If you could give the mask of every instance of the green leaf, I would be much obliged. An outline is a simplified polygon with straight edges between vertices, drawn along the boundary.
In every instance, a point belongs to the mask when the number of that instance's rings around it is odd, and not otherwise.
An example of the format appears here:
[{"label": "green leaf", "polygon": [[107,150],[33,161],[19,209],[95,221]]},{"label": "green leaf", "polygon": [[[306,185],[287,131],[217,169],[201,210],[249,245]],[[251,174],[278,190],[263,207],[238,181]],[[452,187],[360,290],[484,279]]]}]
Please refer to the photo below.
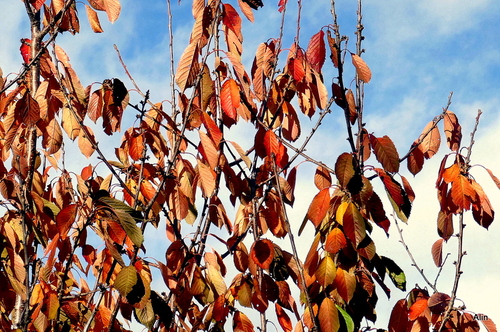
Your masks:
[{"label": "green leaf", "polygon": [[139,278],[135,267],[133,266],[127,266],[122,269],[118,274],[116,278],[114,283],[114,287],[119,291],[121,295],[125,297],[131,292],[133,288],[136,284]]},{"label": "green leaf", "polygon": [[343,318],[346,325],[347,331],[348,332],[353,332],[355,328],[354,322],[353,321],[350,315],[343,309],[338,305],[336,303],[336,307],[341,314]]},{"label": "green leaf", "polygon": [[394,284],[397,288],[403,291],[406,291],[406,277],[402,269],[392,260],[384,256],[381,256],[382,261],[386,268],[386,271]]},{"label": "green leaf", "polygon": [[141,247],[144,240],[144,237],[142,233],[140,228],[136,225],[135,220],[131,215],[126,212],[122,210],[114,210],[120,224],[135,246]]}]

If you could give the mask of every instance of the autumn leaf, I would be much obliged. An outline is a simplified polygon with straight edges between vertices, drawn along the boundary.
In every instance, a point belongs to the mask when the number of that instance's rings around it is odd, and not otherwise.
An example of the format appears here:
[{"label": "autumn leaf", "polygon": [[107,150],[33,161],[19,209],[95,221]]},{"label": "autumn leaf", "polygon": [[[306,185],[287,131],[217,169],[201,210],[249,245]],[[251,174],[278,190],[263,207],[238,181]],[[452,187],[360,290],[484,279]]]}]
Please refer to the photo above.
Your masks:
[{"label": "autumn leaf", "polygon": [[179,61],[176,73],[175,81],[179,87],[182,92],[186,89],[194,85],[194,81],[193,76],[197,68],[197,62],[198,50],[198,46],[197,42],[192,42],[184,51]]},{"label": "autumn leaf", "polygon": [[383,167],[386,172],[397,173],[399,170],[399,155],[395,146],[391,139],[387,136],[385,136],[378,138],[370,134],[369,137],[370,143],[377,160],[381,163]]},{"label": "autumn leaf", "polygon": [[447,110],[444,115],[444,130],[448,146],[452,151],[457,151],[460,147],[461,140],[462,136],[461,127],[459,123],[456,115],[451,111]]},{"label": "autumn leaf", "polygon": [[291,320],[282,307],[277,303],[275,303],[275,310],[278,321],[281,327],[282,327],[285,332],[291,332],[293,328]]},{"label": "autumn leaf", "polygon": [[330,206],[330,195],[329,188],[325,188],[320,191],[313,199],[313,200],[309,206],[307,214],[307,218],[312,221],[316,228],[320,225],[322,221],[325,217],[328,210]]},{"label": "autumn leaf", "polygon": [[443,239],[438,239],[432,246],[431,250],[433,259],[434,262],[437,267],[441,267],[442,263],[442,253]]},{"label": "autumn leaf", "polygon": [[228,79],[222,86],[220,95],[221,101],[221,106],[223,111],[229,118],[233,120],[237,120],[238,114],[237,110],[240,106],[240,98],[238,85],[234,79]]},{"label": "autumn leaf", "polygon": [[334,301],[326,296],[323,300],[319,309],[319,313],[318,318],[321,329],[322,332],[337,332],[340,327],[340,323],[337,308]]},{"label": "autumn leaf", "polygon": [[256,264],[263,269],[269,269],[270,266],[274,258],[274,244],[270,240],[265,239],[257,241],[253,244],[250,250],[250,256],[255,263]]},{"label": "autumn leaf", "polygon": [[369,83],[371,79],[372,74],[371,71],[363,59],[359,56],[357,54],[351,53],[352,62],[356,70],[357,75],[359,79],[365,83]]},{"label": "autumn leaf", "polygon": [[432,313],[437,314],[435,315],[440,315],[445,311],[448,306],[450,300],[451,300],[450,296],[444,293],[436,292],[428,299],[428,306]]},{"label": "autumn leaf", "polygon": [[392,310],[389,322],[388,329],[389,332],[397,332],[406,331],[409,324],[408,317],[408,310],[407,303],[406,299],[400,299],[394,306]]},{"label": "autumn leaf", "polygon": [[311,66],[317,73],[321,73],[321,70],[325,60],[326,53],[326,49],[324,39],[324,33],[321,29],[319,32],[312,36],[309,42],[306,54],[308,62]]},{"label": "autumn leaf", "polygon": [[333,254],[335,254],[347,246],[347,241],[342,231],[338,228],[334,228],[329,232],[325,241],[325,250]]},{"label": "autumn leaf", "polygon": [[86,5],[85,6],[87,17],[88,19],[93,32],[97,33],[101,33],[104,32],[100,24],[100,22],[96,11],[91,8],[90,6]]},{"label": "autumn leaf", "polygon": [[355,174],[355,171],[353,165],[353,158],[351,154],[347,153],[342,153],[337,159],[335,166],[335,174],[339,182],[339,185],[344,188],[347,188],[348,184]]},{"label": "autumn leaf", "polygon": [[325,255],[322,259],[315,273],[315,275],[320,285],[325,288],[332,284],[335,279],[336,275],[336,268],[335,264],[333,260],[329,255]]}]

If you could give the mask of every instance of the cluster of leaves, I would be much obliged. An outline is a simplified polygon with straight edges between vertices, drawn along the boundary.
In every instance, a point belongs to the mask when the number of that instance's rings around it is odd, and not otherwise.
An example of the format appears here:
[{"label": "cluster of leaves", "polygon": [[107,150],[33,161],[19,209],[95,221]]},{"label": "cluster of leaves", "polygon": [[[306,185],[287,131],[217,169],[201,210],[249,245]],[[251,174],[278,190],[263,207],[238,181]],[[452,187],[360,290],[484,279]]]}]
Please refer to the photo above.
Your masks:
[{"label": "cluster of leaves", "polygon": [[[363,120],[363,85],[371,80],[371,71],[361,56],[362,29],[358,31],[358,51],[350,53],[335,21],[312,36],[304,49],[297,40],[287,49],[282,48],[283,35],[259,45],[249,73],[242,62],[243,46],[242,18],[233,5],[216,0],[193,0],[192,13],[195,21],[189,41],[175,71],[176,90],[167,110],[162,103],[154,104],[137,88],[143,99],[137,105],[130,104],[128,91],[120,79],[107,79],[97,88],[82,86],[65,52],[54,41],[60,32],[78,33],[80,26],[74,0],[24,0],[31,26],[31,38],[22,40],[23,71],[12,81],[0,80],[0,134],[1,138],[0,191],[5,212],[0,227],[1,266],[0,325],[3,330],[70,331],[126,331],[125,322],[135,320],[152,330],[173,331],[223,331],[230,318],[235,331],[253,331],[255,322],[248,313],[251,307],[260,317],[264,331],[271,305],[283,330],[358,331],[363,318],[376,321],[376,283],[389,296],[388,280],[405,292],[406,276],[393,259],[379,255],[370,235],[376,225],[388,234],[390,222],[380,196],[375,191],[371,181],[380,181],[398,218],[407,223],[415,196],[407,179],[398,173],[405,158],[410,172],[416,174],[440,146],[438,123],[444,118],[444,131],[452,154],[445,156],[437,183],[441,208],[438,220],[439,235],[446,241],[453,235],[452,217],[472,208],[474,220],[486,228],[493,222],[493,210],[484,192],[469,174],[470,155],[460,156],[461,131],[456,116],[447,109],[427,127],[402,159],[390,137],[370,134]],[[451,309],[454,301],[440,292],[430,296],[423,290],[412,290],[409,300],[401,300],[394,309],[389,329],[399,331],[410,326],[471,325],[468,315]],[[288,215],[294,201],[299,157],[317,165],[313,181],[318,191],[310,204],[300,232],[309,220],[316,230],[303,263],[299,257]],[[343,111],[350,151],[342,153],[330,167],[305,154],[306,147],[335,102]],[[104,156],[93,132],[98,121],[107,136],[119,132],[125,107],[139,113],[135,125],[125,130],[114,157]],[[112,23],[120,14],[119,0],[89,0],[85,10],[93,32],[102,32],[97,11],[104,11]],[[165,259],[146,260],[144,230],[166,224]],[[98,155],[99,165],[89,165],[77,172],[66,170],[63,149],[76,140],[82,156]],[[251,122],[253,146],[246,150],[239,143],[225,139],[228,133],[242,122]],[[328,51],[337,73],[329,93],[322,73]],[[261,1],[238,0],[240,11],[250,22]],[[301,117],[316,118],[317,123],[299,147]],[[344,70],[350,68],[356,72],[354,92],[344,86]],[[154,268],[161,274],[166,288],[156,291],[151,289]],[[206,250],[208,240],[221,243],[224,251]],[[291,250],[286,250],[276,243],[275,238],[289,239]],[[228,236],[212,234],[212,227],[225,228]],[[196,226],[195,234],[185,235],[186,224]],[[227,207],[236,208],[236,217],[229,218]],[[280,0],[279,9],[285,16],[286,1]],[[453,165],[445,167],[448,156],[455,156]],[[434,246],[435,258],[439,258],[439,245]],[[235,270],[226,268],[230,261]]]}]

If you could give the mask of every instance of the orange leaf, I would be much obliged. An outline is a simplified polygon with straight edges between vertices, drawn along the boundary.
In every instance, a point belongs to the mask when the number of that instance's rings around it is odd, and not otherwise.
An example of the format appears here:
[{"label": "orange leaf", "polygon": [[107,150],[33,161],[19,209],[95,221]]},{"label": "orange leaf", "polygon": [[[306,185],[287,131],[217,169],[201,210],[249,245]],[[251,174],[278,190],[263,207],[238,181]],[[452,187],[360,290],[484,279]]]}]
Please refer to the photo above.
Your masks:
[{"label": "orange leaf", "polygon": [[101,0],[104,4],[104,9],[108,17],[108,20],[112,23],[114,23],[118,18],[120,14],[121,8],[120,1],[118,0]]},{"label": "orange leaf", "polygon": [[77,213],[77,204],[72,204],[67,206],[66,206],[57,214],[56,221],[57,227],[60,235],[63,240],[68,236],[68,232],[75,221]]},{"label": "orange leaf", "polygon": [[291,332],[292,330],[292,324],[291,320],[282,307],[277,303],[275,303],[275,309],[277,318],[280,325],[283,329],[286,332]]},{"label": "orange leaf", "polygon": [[430,121],[426,126],[423,131],[419,138],[421,140],[421,149],[426,159],[429,159],[437,153],[439,149],[441,140],[439,131],[437,127],[433,121]]},{"label": "orange leaf", "polygon": [[371,71],[363,59],[359,56],[357,54],[351,53],[352,61],[353,64],[356,69],[356,72],[359,79],[365,83],[369,83],[371,79],[372,74]]},{"label": "orange leaf", "polygon": [[95,142],[95,138],[91,128],[86,126],[85,125],[86,131],[89,135],[86,134],[84,130],[80,130],[78,138],[78,146],[83,155],[85,155],[88,159],[95,151],[95,145],[92,143]]},{"label": "orange leaf", "polygon": [[289,73],[290,73],[296,83],[298,83],[302,81],[305,76],[305,70],[304,66],[302,62],[302,58],[290,58],[288,64],[287,68]]},{"label": "orange leaf", "polygon": [[337,159],[335,166],[335,174],[339,182],[339,184],[342,188],[346,188],[350,181],[353,177],[355,175],[355,171],[353,165],[353,158],[351,154],[347,153],[342,153]]},{"label": "orange leaf", "polygon": [[240,8],[241,11],[249,21],[253,23],[254,21],[254,17],[252,9],[249,5],[242,0],[238,0],[238,4]]},{"label": "orange leaf", "polygon": [[135,161],[136,161],[142,158],[144,151],[145,144],[144,139],[144,135],[138,132],[134,131],[130,136],[128,141],[129,147],[129,154],[131,158]]},{"label": "orange leaf", "polygon": [[441,267],[442,263],[442,253],[443,241],[445,241],[441,238],[442,239],[438,239],[432,246],[432,249],[431,249],[433,260],[435,264],[437,267]]},{"label": "orange leaf", "polygon": [[222,109],[227,116],[232,120],[236,120],[238,115],[237,110],[240,106],[240,102],[239,87],[234,79],[228,79],[223,85],[221,89],[220,96],[220,100]]},{"label": "orange leaf", "polygon": [[356,279],[355,274],[338,267],[336,273],[336,277],[334,281],[335,286],[339,294],[347,304],[353,297],[357,282],[356,283]]},{"label": "orange leaf", "polygon": [[193,86],[194,82],[193,76],[196,71],[197,67],[198,49],[197,41],[194,41],[187,46],[182,55],[179,61],[176,73],[176,77],[175,80],[182,93],[189,87]]},{"label": "orange leaf", "polygon": [[216,175],[214,171],[207,165],[201,161],[202,160],[197,159],[198,169],[200,180],[202,190],[204,197],[211,197],[214,191],[216,186],[215,179]]},{"label": "orange leaf", "polygon": [[307,218],[312,221],[315,226],[318,228],[322,221],[325,217],[328,210],[330,206],[330,195],[329,188],[325,188],[320,191],[313,199],[309,207],[307,214]]},{"label": "orange leaf", "polygon": [[487,171],[494,182],[498,189],[500,189],[500,180],[493,174],[491,170],[486,168]]},{"label": "orange leaf", "polygon": [[266,239],[255,241],[250,250],[250,256],[257,265],[263,269],[269,269],[270,266],[274,258],[274,245],[271,241]]},{"label": "orange leaf", "polygon": [[200,140],[200,144],[198,150],[209,164],[212,169],[216,168],[219,163],[219,158],[218,147],[214,145],[213,141],[209,138],[207,134],[200,130],[199,132]]},{"label": "orange leaf", "polygon": [[279,142],[277,137],[275,133],[271,130],[267,130],[264,136],[264,144],[266,155],[269,156],[273,155],[278,156],[279,152]]},{"label": "orange leaf", "polygon": [[45,128],[43,136],[42,146],[46,149],[49,154],[53,154],[57,152],[61,148],[63,139],[62,135],[62,131],[60,125],[54,117]]},{"label": "orange leaf", "polygon": [[288,101],[284,101],[282,105],[282,111],[284,116],[283,118],[282,129],[283,137],[288,140],[294,142],[299,138],[301,131],[300,122],[296,112],[292,105]]},{"label": "orange leaf", "polygon": [[318,317],[320,326],[322,332],[334,332],[338,331],[340,327],[340,323],[338,314],[338,310],[335,305],[335,301],[327,297],[322,301],[320,308]]},{"label": "orange leaf", "polygon": [[319,166],[318,166],[316,170],[314,178],[314,182],[316,186],[319,190],[321,190],[325,188],[329,188],[331,185],[331,177],[329,171],[323,167]]},{"label": "orange leaf", "polygon": [[103,31],[102,27],[101,27],[99,19],[97,14],[95,10],[93,10],[90,6],[86,5],[85,4],[86,13],[91,27],[94,33],[102,33]]},{"label": "orange leaf", "polygon": [[450,192],[452,200],[460,209],[465,210],[469,210],[471,203],[476,201],[477,197],[477,194],[470,182],[464,175],[459,174],[453,182],[452,181],[452,186]]},{"label": "orange leaf", "polygon": [[461,140],[462,136],[461,127],[458,121],[458,119],[454,113],[448,110],[444,116],[444,130],[447,141],[449,148],[453,151],[457,151],[460,147]]},{"label": "orange leaf", "polygon": [[385,136],[378,138],[370,134],[369,136],[369,140],[376,158],[382,165],[385,171],[388,172],[394,173],[399,171],[399,155],[395,146],[391,139],[387,136]]},{"label": "orange leaf", "polygon": [[358,114],[357,115],[356,103],[354,95],[351,89],[348,89],[346,93],[346,98],[349,111],[349,119],[351,124],[354,124],[357,118]]},{"label": "orange leaf", "polygon": [[233,331],[236,332],[254,332],[254,327],[252,323],[248,317],[246,315],[239,311],[238,311],[234,314],[233,319]]},{"label": "orange leaf", "polygon": [[334,228],[329,232],[327,237],[325,241],[325,250],[333,254],[335,254],[341,250],[342,249],[346,247],[347,243],[345,236],[342,231],[338,228]]},{"label": "orange leaf", "polygon": [[418,300],[414,303],[412,305],[409,309],[409,314],[408,312],[409,318],[410,320],[414,320],[418,317],[424,312],[427,307],[428,301],[427,299],[421,299],[419,300]]},{"label": "orange leaf", "polygon": [[321,70],[325,60],[326,52],[325,44],[324,39],[324,33],[321,29],[319,32],[312,36],[309,42],[306,54],[308,62],[311,66],[317,73],[321,73]]},{"label": "orange leaf", "polygon": [[485,315],[477,313],[479,314],[477,314],[479,317],[486,318],[481,320],[481,321],[485,328],[486,328],[487,332],[497,332],[496,326],[494,322]]}]

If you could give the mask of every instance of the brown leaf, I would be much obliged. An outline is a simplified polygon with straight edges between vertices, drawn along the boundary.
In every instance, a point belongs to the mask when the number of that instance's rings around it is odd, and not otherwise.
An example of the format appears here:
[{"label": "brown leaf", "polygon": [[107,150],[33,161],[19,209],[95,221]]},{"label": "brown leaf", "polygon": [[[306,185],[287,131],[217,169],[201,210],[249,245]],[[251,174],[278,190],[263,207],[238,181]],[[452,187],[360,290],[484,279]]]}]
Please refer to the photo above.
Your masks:
[{"label": "brown leaf", "polygon": [[407,162],[407,167],[410,172],[414,175],[415,175],[420,172],[423,168],[425,157],[424,159],[424,154],[421,149],[421,145],[419,145],[408,155]]},{"label": "brown leaf", "polygon": [[319,166],[318,166],[316,170],[314,178],[314,182],[317,188],[320,190],[331,187],[331,177],[329,172],[326,168]]},{"label": "brown leaf", "polygon": [[356,69],[356,72],[359,79],[365,83],[369,83],[371,79],[372,74],[371,71],[363,59],[359,56],[357,54],[351,53],[352,61],[353,64]]},{"label": "brown leaf", "polygon": [[385,171],[388,172],[394,173],[399,171],[399,155],[395,146],[391,139],[387,136],[385,136],[378,138],[370,134],[369,137],[370,143],[377,160],[381,163]]},{"label": "brown leaf", "polygon": [[397,332],[406,331],[409,324],[408,317],[408,310],[407,303],[406,299],[400,299],[395,305],[392,310],[389,322],[388,331],[391,332]]},{"label": "brown leaf", "polygon": [[250,250],[250,256],[257,265],[263,269],[269,269],[270,266],[274,258],[274,245],[271,241],[266,239],[255,241]]},{"label": "brown leaf", "polygon": [[57,226],[61,239],[68,237],[68,233],[73,223],[75,222],[77,213],[77,204],[72,204],[65,207],[57,214],[56,221]]},{"label": "brown leaf", "polygon": [[500,180],[493,174],[491,170],[486,168],[487,171],[494,182],[498,189],[500,189]]},{"label": "brown leaf", "polygon": [[293,328],[291,320],[282,307],[277,303],[275,303],[275,309],[277,318],[280,325],[282,327],[285,332],[291,332]]},{"label": "brown leaf", "polygon": [[447,110],[444,116],[444,130],[448,146],[453,151],[457,151],[460,147],[461,140],[462,136],[461,127],[459,123],[456,115],[451,111]]},{"label": "brown leaf", "polygon": [[443,243],[444,239],[440,238],[442,239],[438,239],[432,246],[432,249],[431,249],[433,260],[435,264],[437,267],[441,267],[442,263],[442,259],[443,259],[442,255],[442,251]]},{"label": "brown leaf", "polygon": [[238,0],[238,4],[240,8],[241,11],[248,20],[253,23],[254,21],[254,17],[252,9],[249,4],[248,4],[242,0]]},{"label": "brown leaf", "polygon": [[102,0],[104,4],[104,9],[108,17],[108,20],[112,23],[113,23],[117,20],[119,16],[121,11],[121,7],[120,2],[119,0]]},{"label": "brown leaf", "polygon": [[337,159],[335,166],[335,174],[339,182],[339,185],[343,188],[347,188],[348,184],[355,174],[355,171],[353,165],[353,156],[348,153],[342,153]]},{"label": "brown leaf", "polygon": [[435,292],[428,300],[428,306],[432,313],[437,314],[435,315],[440,315],[445,312],[451,298],[446,294],[438,292]]}]

